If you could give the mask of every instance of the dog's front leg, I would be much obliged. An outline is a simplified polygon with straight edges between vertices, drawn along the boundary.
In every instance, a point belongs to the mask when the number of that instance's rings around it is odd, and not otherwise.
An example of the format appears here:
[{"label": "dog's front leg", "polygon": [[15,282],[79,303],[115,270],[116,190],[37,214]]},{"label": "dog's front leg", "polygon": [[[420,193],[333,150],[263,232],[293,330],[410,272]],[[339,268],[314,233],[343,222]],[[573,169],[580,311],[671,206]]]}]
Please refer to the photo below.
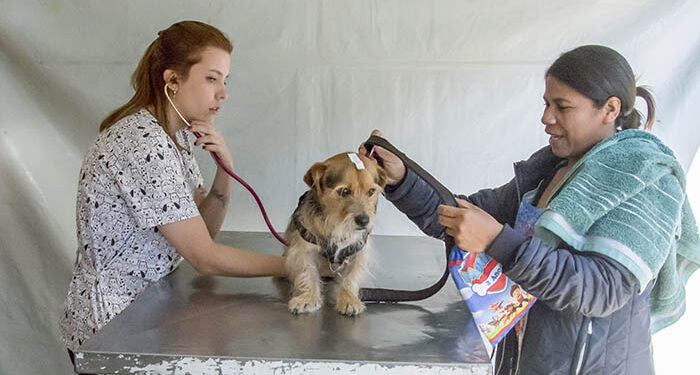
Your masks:
[{"label": "dog's front leg", "polygon": [[316,262],[315,253],[298,249],[302,251],[288,251],[285,262],[288,270],[290,279],[293,283],[293,290],[292,297],[288,304],[289,311],[296,314],[311,312],[317,310],[322,306],[321,285],[320,276],[315,263]]},{"label": "dog's front leg", "polygon": [[350,316],[359,314],[365,311],[365,304],[359,298],[359,283],[366,270],[366,258],[364,252],[359,252],[354,256],[355,258],[347,265],[348,269],[344,275],[337,290],[336,299],[336,310],[342,314]]}]

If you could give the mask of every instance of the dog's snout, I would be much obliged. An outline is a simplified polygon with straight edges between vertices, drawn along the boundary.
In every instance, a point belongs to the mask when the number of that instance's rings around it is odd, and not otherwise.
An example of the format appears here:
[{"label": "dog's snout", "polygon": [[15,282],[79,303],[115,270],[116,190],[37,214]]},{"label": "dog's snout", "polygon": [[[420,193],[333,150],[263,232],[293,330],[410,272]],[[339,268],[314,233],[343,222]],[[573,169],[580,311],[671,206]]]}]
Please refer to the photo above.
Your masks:
[{"label": "dog's snout", "polygon": [[369,217],[368,215],[363,213],[363,214],[355,216],[355,222],[358,226],[363,227],[367,226],[367,225],[369,222]]}]

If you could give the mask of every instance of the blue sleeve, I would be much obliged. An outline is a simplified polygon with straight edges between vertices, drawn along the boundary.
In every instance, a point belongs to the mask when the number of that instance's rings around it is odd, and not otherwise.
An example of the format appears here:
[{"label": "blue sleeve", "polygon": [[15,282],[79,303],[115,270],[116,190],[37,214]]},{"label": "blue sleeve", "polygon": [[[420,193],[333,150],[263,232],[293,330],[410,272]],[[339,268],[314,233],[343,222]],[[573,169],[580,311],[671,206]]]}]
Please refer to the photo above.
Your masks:
[{"label": "blue sleeve", "polygon": [[[407,169],[406,174],[400,183],[385,188],[385,197],[419,227],[423,232],[432,237],[443,238],[444,227],[439,224],[437,210],[438,206],[443,203],[435,190],[411,170]],[[502,186],[494,189],[484,189],[469,196],[459,195],[457,197],[468,201],[484,210],[501,223],[512,223],[517,212],[517,192],[514,179]]]},{"label": "blue sleeve", "polygon": [[438,238],[442,238],[444,231],[444,227],[438,223],[437,207],[442,203],[438,194],[432,187],[419,177],[412,170],[407,169],[403,180],[397,184],[385,187],[385,197],[392,203],[422,230],[426,234],[432,237]]},{"label": "blue sleeve", "polygon": [[536,237],[529,237],[512,229],[509,225],[505,225],[501,232],[486,251],[486,254],[497,260],[501,264],[506,275],[540,300],[548,305],[552,310],[579,313],[589,317],[603,317],[611,314],[627,303],[638,289],[638,283],[635,277],[623,266],[617,262],[600,254],[557,248],[543,242]]}]

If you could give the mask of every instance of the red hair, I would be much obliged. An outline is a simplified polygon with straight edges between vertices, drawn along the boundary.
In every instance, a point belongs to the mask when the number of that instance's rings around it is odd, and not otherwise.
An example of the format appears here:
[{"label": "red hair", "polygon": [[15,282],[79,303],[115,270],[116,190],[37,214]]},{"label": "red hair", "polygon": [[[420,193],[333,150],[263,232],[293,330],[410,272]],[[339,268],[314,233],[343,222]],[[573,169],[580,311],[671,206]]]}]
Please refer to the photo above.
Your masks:
[{"label": "red hair", "polygon": [[158,32],[158,37],[149,46],[146,50],[131,78],[131,83],[135,93],[128,102],[115,110],[102,121],[99,128],[100,132],[108,128],[121,119],[138,111],[148,106],[152,106],[155,110],[154,115],[161,127],[167,132],[166,100],[164,92],[164,85],[163,72],[167,69],[173,69],[181,78],[186,79],[192,65],[198,63],[201,59],[201,52],[208,47],[215,47],[226,51],[230,54],[233,49],[231,42],[221,31],[210,25],[196,21],[182,21],[172,25],[166,29]]}]

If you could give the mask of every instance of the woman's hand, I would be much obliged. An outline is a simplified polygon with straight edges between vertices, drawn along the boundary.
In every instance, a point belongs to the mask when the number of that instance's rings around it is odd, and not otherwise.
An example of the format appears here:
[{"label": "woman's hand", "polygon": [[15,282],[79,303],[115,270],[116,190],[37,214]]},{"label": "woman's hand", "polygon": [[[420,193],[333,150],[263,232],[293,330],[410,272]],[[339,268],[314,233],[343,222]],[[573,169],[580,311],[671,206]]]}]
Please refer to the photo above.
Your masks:
[{"label": "woman's hand", "polygon": [[233,171],[233,163],[230,151],[224,139],[214,125],[209,123],[197,120],[192,120],[190,129],[193,133],[196,132],[202,135],[194,142],[195,146],[202,145],[204,150],[216,153],[221,160],[224,166]]},{"label": "woman's hand", "polygon": [[[371,156],[362,143],[358,149],[358,153],[376,161],[375,155],[382,159],[383,163],[383,167],[387,175],[387,185],[393,185],[401,181],[406,173],[406,169],[404,164],[397,156],[383,148],[378,146],[374,146],[374,151]],[[376,129],[370,134],[382,137],[382,133]]]},{"label": "woman's hand", "polygon": [[443,205],[438,206],[438,219],[440,224],[446,227],[446,233],[453,237],[457,246],[466,251],[480,253],[487,249],[502,230],[503,226],[490,215],[476,206],[462,199],[457,199],[458,207]]}]

